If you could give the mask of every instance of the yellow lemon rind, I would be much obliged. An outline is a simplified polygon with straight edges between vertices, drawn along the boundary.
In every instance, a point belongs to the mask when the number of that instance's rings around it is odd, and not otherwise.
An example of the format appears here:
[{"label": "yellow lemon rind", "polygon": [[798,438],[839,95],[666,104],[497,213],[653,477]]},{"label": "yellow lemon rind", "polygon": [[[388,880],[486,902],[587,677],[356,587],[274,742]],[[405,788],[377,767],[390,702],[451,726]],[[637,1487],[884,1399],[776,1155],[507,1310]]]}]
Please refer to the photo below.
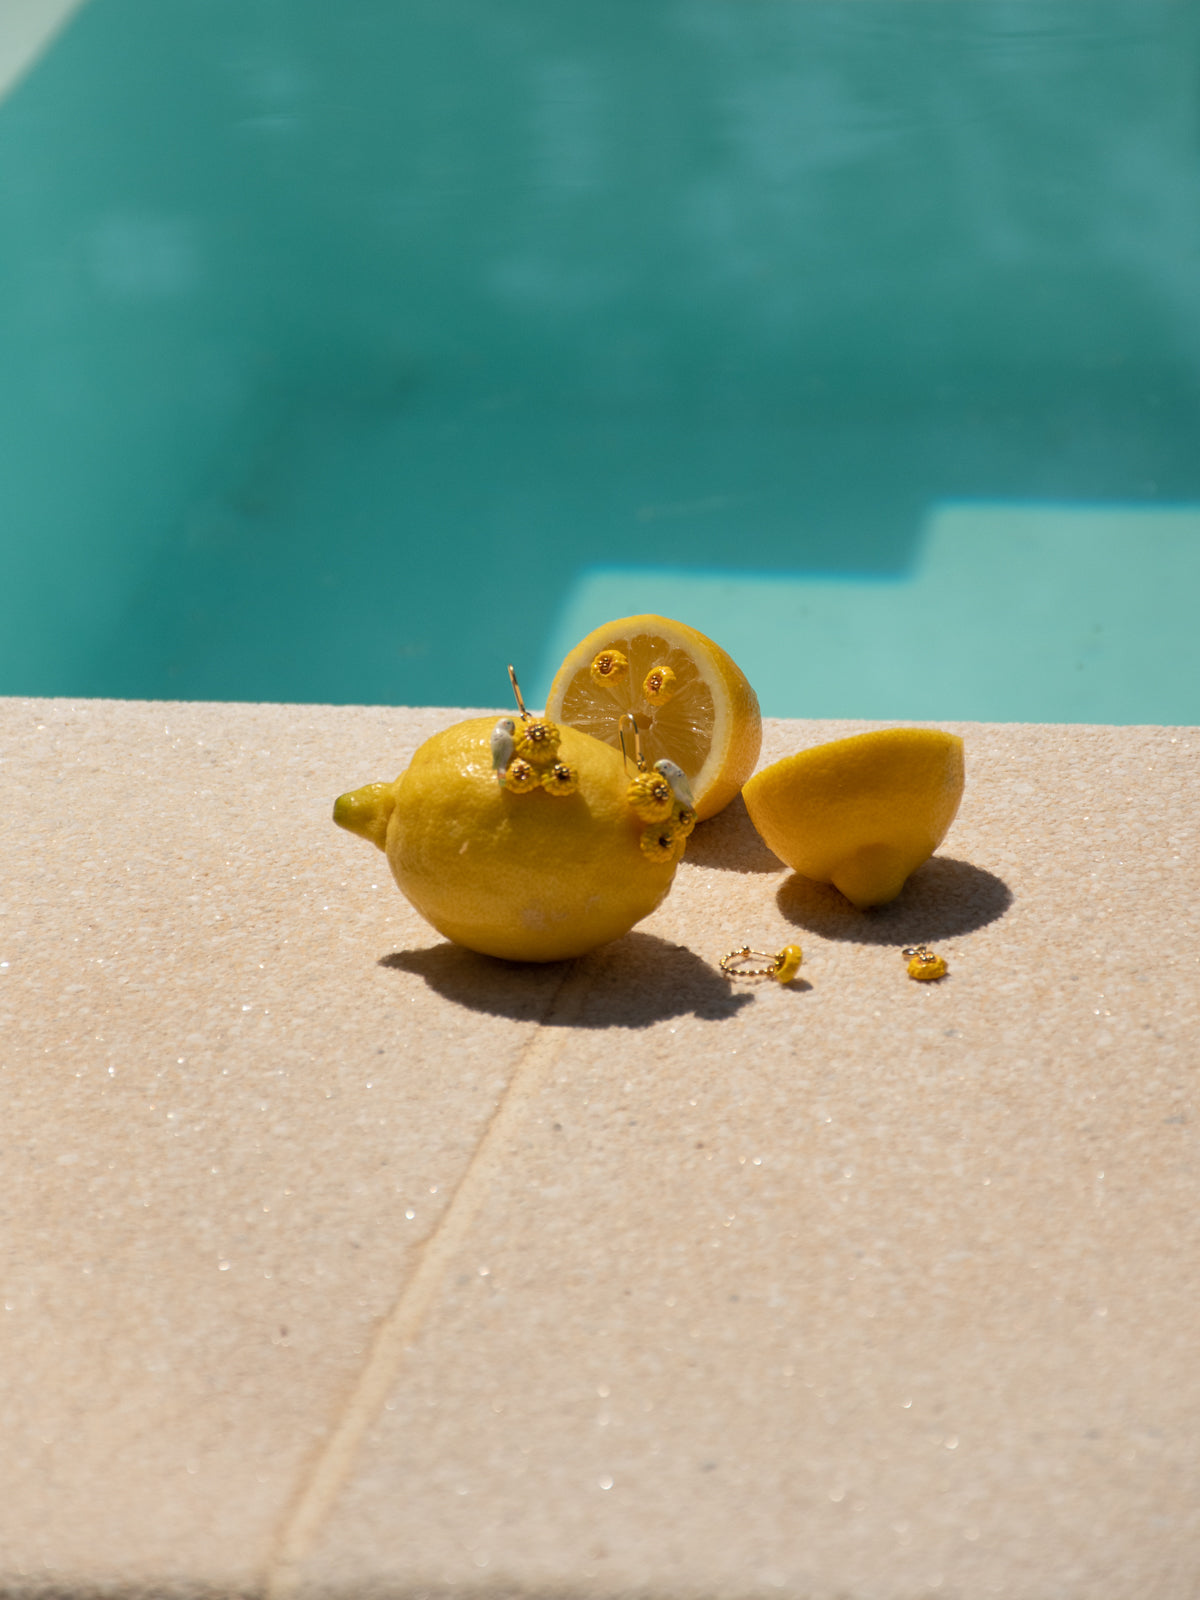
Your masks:
[{"label": "yellow lemon rind", "polygon": [[875,731],[813,747],[766,767],[745,784],[742,795],[754,826],[770,849],[793,870],[815,881],[831,883],[860,909],[895,900],[910,875],[939,847],[954,819],[963,793],[965,774],[962,739],[943,730],[900,728]]}]

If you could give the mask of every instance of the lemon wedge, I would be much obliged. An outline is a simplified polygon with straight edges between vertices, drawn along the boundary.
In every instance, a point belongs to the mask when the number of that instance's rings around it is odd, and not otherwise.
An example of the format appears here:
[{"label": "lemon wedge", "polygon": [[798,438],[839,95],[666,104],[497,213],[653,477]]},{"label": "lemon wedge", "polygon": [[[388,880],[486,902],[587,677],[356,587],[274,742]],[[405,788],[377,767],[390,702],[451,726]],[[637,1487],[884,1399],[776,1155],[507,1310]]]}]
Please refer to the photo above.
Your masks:
[{"label": "lemon wedge", "polygon": [[397,884],[416,909],[446,938],[480,952],[509,959],[542,962],[574,957],[620,936],[655,909],[669,891],[691,827],[670,803],[649,822],[630,801],[631,781],[620,756],[612,747],[570,727],[553,728],[541,718],[518,723],[493,717],[462,721],[427,740],[395,783],[372,783],[338,798],[333,821],[384,849]]},{"label": "lemon wedge", "polygon": [[648,766],[663,758],[678,764],[690,781],[698,820],[713,816],[732,800],[754,769],[761,747],[761,716],[757,696],[743,673],[724,650],[700,632],[680,622],[649,614],[615,620],[593,631],[566,656],[553,681],[547,703],[547,715],[619,748],[618,722],[623,712],[635,716]]},{"label": "lemon wedge", "polygon": [[896,898],[907,879],[941,844],[958,810],[964,786],[963,744],[960,737],[937,730],[902,728],[870,732],[810,748],[765,768],[746,783],[742,794],[751,819],[767,846],[797,873],[820,882],[831,883],[859,908],[885,904]]}]

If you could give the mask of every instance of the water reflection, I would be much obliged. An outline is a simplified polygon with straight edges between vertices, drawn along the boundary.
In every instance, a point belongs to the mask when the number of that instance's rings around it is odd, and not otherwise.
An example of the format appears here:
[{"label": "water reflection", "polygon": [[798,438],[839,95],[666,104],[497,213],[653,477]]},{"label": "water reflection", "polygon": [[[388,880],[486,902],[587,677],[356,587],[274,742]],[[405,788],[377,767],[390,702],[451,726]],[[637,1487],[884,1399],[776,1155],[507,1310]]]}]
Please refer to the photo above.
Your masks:
[{"label": "water reflection", "polygon": [[578,570],[602,558],[616,564],[903,576],[928,506],[957,498],[1138,502],[1199,500],[1200,206],[1194,182],[1197,8],[1132,0],[1051,0],[954,7],[938,0],[781,5],[698,0],[605,13],[554,4],[361,0],[333,25],[317,0],[112,0],[86,7],[0,107],[0,205],[7,584],[0,600],[0,690],[480,704],[513,648],[514,616],[495,602],[519,567],[531,658]]}]

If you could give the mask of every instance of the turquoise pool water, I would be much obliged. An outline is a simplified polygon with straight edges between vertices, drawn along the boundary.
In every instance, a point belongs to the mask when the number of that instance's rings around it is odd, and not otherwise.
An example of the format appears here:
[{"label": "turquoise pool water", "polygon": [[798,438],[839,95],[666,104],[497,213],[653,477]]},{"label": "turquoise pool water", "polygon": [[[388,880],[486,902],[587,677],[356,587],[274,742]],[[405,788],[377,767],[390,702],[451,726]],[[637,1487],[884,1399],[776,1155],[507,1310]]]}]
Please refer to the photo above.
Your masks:
[{"label": "turquoise pool water", "polygon": [[804,0],[612,0],[591,9],[541,0],[361,0],[337,10],[305,0],[91,0],[0,105],[0,693],[463,704],[504,702],[509,659],[538,699],[562,650],[607,616],[651,608],[694,622],[735,653],[772,714],[1200,723],[1200,8],[1183,0]]}]

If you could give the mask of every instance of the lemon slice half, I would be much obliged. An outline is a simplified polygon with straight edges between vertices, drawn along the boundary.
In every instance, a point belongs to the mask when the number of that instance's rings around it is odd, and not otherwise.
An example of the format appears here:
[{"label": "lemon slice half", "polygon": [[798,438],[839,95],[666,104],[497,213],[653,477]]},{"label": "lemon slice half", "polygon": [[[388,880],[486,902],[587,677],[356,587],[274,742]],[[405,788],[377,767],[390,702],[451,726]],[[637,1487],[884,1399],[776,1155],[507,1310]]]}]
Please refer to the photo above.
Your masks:
[{"label": "lemon slice half", "polygon": [[593,631],[566,656],[555,677],[547,701],[546,714],[619,748],[619,719],[624,712],[635,716],[647,764],[664,757],[676,763],[690,779],[699,821],[714,815],[732,800],[754,769],[761,749],[761,715],[755,691],[731,657],[712,640],[685,624],[651,614],[615,620]]}]

